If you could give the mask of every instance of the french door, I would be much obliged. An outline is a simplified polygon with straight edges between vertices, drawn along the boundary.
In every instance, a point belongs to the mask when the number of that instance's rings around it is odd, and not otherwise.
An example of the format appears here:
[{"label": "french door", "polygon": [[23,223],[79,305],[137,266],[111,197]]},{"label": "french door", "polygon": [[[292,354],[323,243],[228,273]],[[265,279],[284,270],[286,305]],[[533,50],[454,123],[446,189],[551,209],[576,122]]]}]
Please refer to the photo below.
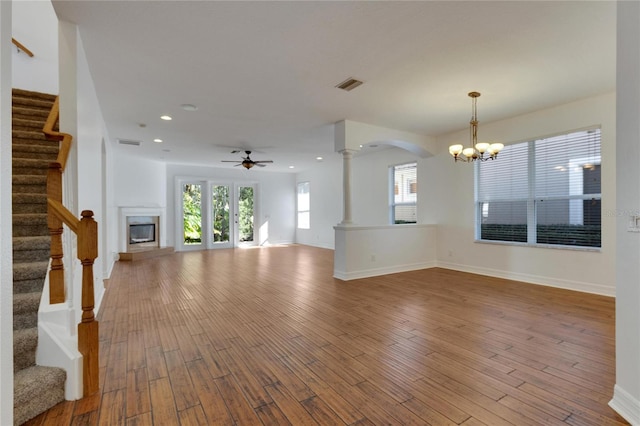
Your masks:
[{"label": "french door", "polygon": [[254,231],[255,203],[256,185],[222,183],[207,181],[180,181],[181,193],[181,220],[177,228],[182,230],[179,239],[181,250],[227,248],[257,244],[257,236]]}]

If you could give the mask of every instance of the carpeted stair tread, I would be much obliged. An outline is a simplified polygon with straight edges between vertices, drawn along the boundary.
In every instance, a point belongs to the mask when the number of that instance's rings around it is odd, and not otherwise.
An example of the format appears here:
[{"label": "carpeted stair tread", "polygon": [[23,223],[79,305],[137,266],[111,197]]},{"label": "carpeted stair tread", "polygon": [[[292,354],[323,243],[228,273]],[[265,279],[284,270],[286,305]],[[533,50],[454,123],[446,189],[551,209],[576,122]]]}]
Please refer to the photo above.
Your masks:
[{"label": "carpeted stair tread", "polygon": [[37,145],[58,146],[59,142],[57,141],[49,140],[42,131],[24,130],[12,129],[12,144],[14,145],[18,144]]},{"label": "carpeted stair tread", "polygon": [[42,291],[44,283],[42,278],[35,278],[37,279],[32,279],[16,281],[13,282],[13,286],[14,294],[23,293],[35,292]]},{"label": "carpeted stair tread", "polygon": [[12,106],[17,107],[21,107],[37,109],[50,111],[54,101],[52,101],[41,99],[29,99],[21,97],[17,98],[14,97],[12,101]]},{"label": "carpeted stair tread", "polygon": [[49,161],[40,159],[20,158],[13,158],[12,163],[13,167],[21,167],[34,168],[41,167],[45,169],[45,171],[48,169]]},{"label": "carpeted stair tread", "polygon": [[41,99],[52,103],[56,100],[57,95],[40,92],[33,91],[17,88],[12,88],[12,96],[14,99],[18,98]]},{"label": "carpeted stair tread", "polygon": [[44,278],[48,267],[48,261],[37,261],[35,262],[22,262],[14,264],[13,273],[13,280],[16,281]]},{"label": "carpeted stair tread", "polygon": [[12,178],[12,193],[40,193],[45,194],[47,190],[46,187],[46,182],[47,178],[46,175],[16,175],[14,174]]},{"label": "carpeted stair tread", "polygon": [[27,120],[33,120],[46,121],[51,110],[44,108],[34,108],[29,106],[19,105],[20,106],[13,105],[12,110],[12,117]]},{"label": "carpeted stair tread", "polygon": [[20,425],[64,400],[64,385],[66,378],[66,372],[60,368],[39,366],[33,366],[17,372],[14,377],[14,425]]},{"label": "carpeted stair tread", "polygon": [[[30,237],[13,237],[13,258],[14,264],[20,264],[32,262],[48,262],[50,255],[50,236],[34,236]],[[16,291],[15,286],[13,291]],[[43,286],[39,286],[40,289]]]},{"label": "carpeted stair tread", "polygon": [[13,237],[41,236],[50,235],[47,223],[47,213],[36,213],[34,214],[14,214],[12,227]]},{"label": "carpeted stair tread", "polygon": [[48,250],[50,248],[50,244],[51,240],[50,236],[32,236],[28,237],[13,237],[13,251],[40,250],[44,249]]},{"label": "carpeted stair tread", "polygon": [[38,340],[38,331],[37,327],[30,328],[15,330],[13,332],[14,368],[14,373],[18,371],[29,367],[35,365],[35,356]]},{"label": "carpeted stair tread", "polygon": [[47,198],[45,194],[31,193],[12,193],[13,205],[13,214],[34,213],[47,213]]},{"label": "carpeted stair tread", "polygon": [[12,122],[12,128],[18,130],[29,130],[38,131],[38,130],[42,131],[43,127],[43,123],[40,120],[24,119],[13,117]]},{"label": "carpeted stair tread", "polygon": [[52,146],[45,145],[23,144],[14,144],[12,147],[13,154],[12,158],[26,158],[46,160],[52,162],[56,160],[58,155],[59,149],[57,146],[51,145]]},{"label": "carpeted stair tread", "polygon": [[46,176],[40,175],[18,175],[14,174],[12,177],[12,181],[13,185],[46,185],[47,180]]},{"label": "carpeted stair tread", "polygon": [[14,204],[47,204],[47,194],[29,193],[12,193],[12,201]]},{"label": "carpeted stair tread", "polygon": [[34,292],[30,293],[26,293],[14,294],[13,301],[13,329],[16,330],[37,327],[38,313],[41,296],[41,292]]}]

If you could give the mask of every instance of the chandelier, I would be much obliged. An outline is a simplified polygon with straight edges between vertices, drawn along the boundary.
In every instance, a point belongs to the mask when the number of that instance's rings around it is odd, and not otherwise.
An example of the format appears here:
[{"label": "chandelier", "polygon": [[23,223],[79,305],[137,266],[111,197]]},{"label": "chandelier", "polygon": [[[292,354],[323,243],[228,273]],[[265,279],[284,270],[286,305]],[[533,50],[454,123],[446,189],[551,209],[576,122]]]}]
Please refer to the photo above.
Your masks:
[{"label": "chandelier", "polygon": [[477,129],[478,125],[477,114],[477,99],[481,94],[478,92],[471,92],[467,95],[472,98],[472,117],[470,123],[470,134],[471,146],[466,148],[461,144],[454,144],[449,147],[449,153],[453,156],[455,161],[472,162],[477,160],[482,161],[492,160],[496,158],[498,154],[505,146],[501,143],[495,143],[477,142]]}]

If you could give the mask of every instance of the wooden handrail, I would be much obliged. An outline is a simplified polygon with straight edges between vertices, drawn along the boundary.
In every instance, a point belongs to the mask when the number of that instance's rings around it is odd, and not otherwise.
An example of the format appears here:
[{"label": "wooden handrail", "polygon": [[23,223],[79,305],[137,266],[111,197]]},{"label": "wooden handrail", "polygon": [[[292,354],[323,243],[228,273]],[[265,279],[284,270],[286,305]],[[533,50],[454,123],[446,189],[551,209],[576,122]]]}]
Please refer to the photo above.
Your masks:
[{"label": "wooden handrail", "polygon": [[30,57],[33,57],[34,55],[32,52],[21,43],[14,38],[12,36],[12,42],[17,48],[21,50]]},{"label": "wooden handrail", "polygon": [[78,230],[80,222],[66,207],[57,201],[49,198],[47,201],[50,209],[50,213],[62,221],[70,230],[76,234],[78,234]]},{"label": "wooden handrail", "polygon": [[72,135],[55,131],[54,128],[59,119],[59,96],[55,101],[42,131],[48,139],[60,141],[60,148],[56,162],[50,163],[47,178],[47,203],[48,209],[47,222],[51,237],[51,268],[49,274],[51,304],[62,303],[66,301],[65,291],[62,234],[64,224],[77,235],[77,256],[82,265],[82,318],[78,326],[78,351],[83,355],[83,396],[88,396],[98,391],[99,387],[99,323],[95,320],[94,307],[93,264],[98,255],[98,237],[97,224],[93,217],[93,212],[89,210],[82,211],[80,220],[62,204],[62,176],[71,147]]},{"label": "wooden handrail", "polygon": [[58,132],[54,129],[59,119],[59,97],[56,97],[56,99],[44,126],[43,131],[47,139],[60,141],[60,148],[56,162],[60,164],[62,173],[64,171],[72,143],[72,137],[70,134]]}]

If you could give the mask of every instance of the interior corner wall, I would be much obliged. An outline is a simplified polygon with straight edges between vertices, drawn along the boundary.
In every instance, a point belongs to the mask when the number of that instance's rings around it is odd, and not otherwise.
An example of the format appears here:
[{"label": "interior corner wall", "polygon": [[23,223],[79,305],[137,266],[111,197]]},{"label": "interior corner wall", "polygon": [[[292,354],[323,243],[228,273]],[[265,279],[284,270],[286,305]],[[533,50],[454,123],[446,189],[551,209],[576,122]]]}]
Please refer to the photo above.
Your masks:
[{"label": "interior corner wall", "polygon": [[427,179],[436,187],[432,189],[433,203],[436,207],[437,238],[438,244],[437,262],[440,267],[546,285],[613,296],[615,292],[615,267],[616,251],[615,228],[616,184],[616,100],[615,93],[610,93],[493,123],[480,123],[478,139],[500,141],[506,144],[534,139],[597,125],[602,127],[602,247],[600,252],[578,250],[543,248],[475,242],[474,175],[474,164],[455,163],[446,149],[451,143],[468,140],[468,131],[463,131],[438,137],[441,150],[439,154],[425,160],[424,172],[429,175]]},{"label": "interior corner wall", "polygon": [[[295,229],[295,243],[330,249],[335,249],[335,235],[333,227],[337,225],[342,219],[343,209],[342,155],[335,153],[328,156],[321,162],[317,163],[309,169],[296,175],[296,184],[302,182],[309,182],[310,190],[310,229]],[[293,191],[297,194],[297,187]]]},{"label": "interior corner wall", "polygon": [[258,183],[258,200],[257,217],[254,217],[254,225],[256,229],[260,229],[268,233],[268,239],[262,244],[286,244],[293,243],[295,238],[295,174],[241,169],[234,169],[188,165],[168,164],[166,177],[167,221],[167,245],[177,247],[176,236],[177,211],[180,206],[176,205],[177,196],[175,192],[176,180],[180,178],[189,178],[194,181],[207,181],[223,183]]},{"label": "interior corner wall", "polygon": [[[0,342],[0,408],[0,425],[13,425],[13,384],[14,380],[13,365],[13,294],[12,238],[8,237],[12,235],[12,155],[11,120],[12,56],[10,50],[2,48],[0,52],[0,235],[4,236],[0,240]],[[12,10],[12,1],[0,1],[0,45],[9,46],[11,42]]]},{"label": "interior corner wall", "polygon": [[13,87],[28,90],[54,94],[59,94],[58,67],[58,40],[56,36],[58,29],[58,20],[52,5],[51,1],[13,1],[13,37],[31,51],[35,56],[29,57],[25,52],[17,52],[16,46],[11,45],[13,53]]}]

